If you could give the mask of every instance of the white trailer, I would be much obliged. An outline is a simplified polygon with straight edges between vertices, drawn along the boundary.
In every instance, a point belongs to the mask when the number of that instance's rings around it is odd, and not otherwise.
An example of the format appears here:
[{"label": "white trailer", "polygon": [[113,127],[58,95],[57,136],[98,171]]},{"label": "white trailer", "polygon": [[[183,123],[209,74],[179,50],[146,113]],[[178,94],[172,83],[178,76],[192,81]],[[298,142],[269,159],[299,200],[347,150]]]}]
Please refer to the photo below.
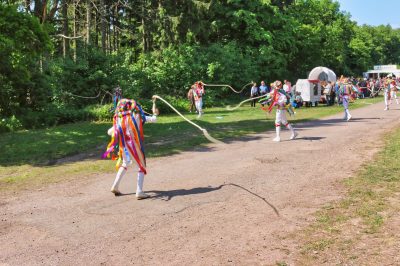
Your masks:
[{"label": "white trailer", "polygon": [[305,105],[309,105],[316,106],[320,100],[321,96],[321,87],[319,83],[320,82],[311,81],[307,79],[298,79],[295,86],[295,91],[300,93],[301,96]]},{"label": "white trailer", "polygon": [[308,79],[299,79],[296,83],[295,87],[296,92],[300,92],[304,103],[307,105],[317,106],[321,98],[321,87],[320,82],[323,81],[332,82],[336,82],[336,75],[331,69],[324,67],[316,67],[311,70],[309,74]]}]

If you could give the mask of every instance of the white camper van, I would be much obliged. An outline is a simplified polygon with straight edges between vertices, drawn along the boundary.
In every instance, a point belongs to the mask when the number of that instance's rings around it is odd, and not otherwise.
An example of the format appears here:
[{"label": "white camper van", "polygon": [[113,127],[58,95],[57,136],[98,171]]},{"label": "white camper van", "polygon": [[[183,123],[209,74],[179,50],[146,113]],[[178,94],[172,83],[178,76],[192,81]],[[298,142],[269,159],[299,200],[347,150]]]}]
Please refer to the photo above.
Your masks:
[{"label": "white camper van", "polygon": [[307,105],[316,106],[320,100],[321,96],[321,87],[319,82],[317,81],[311,81],[307,79],[298,79],[295,86],[295,91],[300,93],[304,103]]}]

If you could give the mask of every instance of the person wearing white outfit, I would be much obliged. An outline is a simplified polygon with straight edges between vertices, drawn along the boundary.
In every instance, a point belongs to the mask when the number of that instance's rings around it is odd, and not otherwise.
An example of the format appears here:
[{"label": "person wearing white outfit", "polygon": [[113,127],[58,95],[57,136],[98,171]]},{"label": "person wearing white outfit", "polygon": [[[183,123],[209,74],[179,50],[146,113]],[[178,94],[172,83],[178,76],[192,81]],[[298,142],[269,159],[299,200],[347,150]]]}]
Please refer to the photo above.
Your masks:
[{"label": "person wearing white outfit", "polygon": [[198,82],[196,82],[195,85],[196,88],[194,92],[194,96],[196,108],[198,112],[198,117],[196,118],[200,118],[201,117],[203,113],[203,108],[202,110],[203,104],[203,96],[205,93],[204,86],[202,82],[200,81]]},{"label": "person wearing white outfit", "polygon": [[286,109],[287,97],[285,93],[282,89],[282,84],[280,81],[276,81],[275,84],[276,89],[272,92],[271,93],[272,102],[271,103],[271,108],[274,106],[278,107],[277,108],[276,113],[275,128],[276,126],[276,137],[272,140],[279,143],[281,139],[280,136],[281,129],[281,125],[283,125],[288,129],[291,131],[291,135],[290,140],[292,140],[296,138],[298,134],[290,123],[288,123],[286,116]]},{"label": "person wearing white outfit", "polygon": [[352,117],[348,108],[349,108],[349,103],[351,91],[352,85],[350,84],[345,83],[343,86],[343,91],[342,100],[345,113],[344,116],[344,120],[349,121]]},{"label": "person wearing white outfit", "polygon": [[390,92],[390,105],[393,98],[394,99],[395,99],[397,106],[399,103],[397,96],[397,91],[398,89],[396,85],[395,81],[392,81],[390,85],[389,84]]}]

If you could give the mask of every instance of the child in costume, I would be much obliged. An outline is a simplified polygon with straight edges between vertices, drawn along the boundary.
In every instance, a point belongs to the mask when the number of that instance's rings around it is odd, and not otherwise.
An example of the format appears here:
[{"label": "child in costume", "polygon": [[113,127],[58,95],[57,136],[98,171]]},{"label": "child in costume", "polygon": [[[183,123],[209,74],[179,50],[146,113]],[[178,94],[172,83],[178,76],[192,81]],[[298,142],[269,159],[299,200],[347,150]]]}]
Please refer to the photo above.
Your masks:
[{"label": "child in costume", "polygon": [[195,85],[196,89],[194,91],[194,96],[197,112],[198,110],[198,118],[200,118],[201,117],[203,113],[202,109],[203,103],[202,98],[205,93],[204,86],[202,82],[200,81],[201,82],[196,82]]},{"label": "child in costume", "polygon": [[296,138],[298,134],[294,129],[292,125],[288,123],[285,112],[286,110],[290,114],[294,114],[294,113],[290,105],[290,100],[289,102],[290,97],[287,96],[285,92],[282,88],[282,82],[277,80],[274,84],[274,90],[269,93],[266,98],[260,100],[265,104],[267,100],[270,104],[268,110],[270,113],[275,105],[277,109],[276,112],[276,118],[275,122],[276,130],[276,137],[272,140],[280,143],[280,138],[281,124],[282,124],[291,131],[291,135],[290,139],[292,140]]},{"label": "child in costume", "polygon": [[[108,133],[112,138],[107,148],[107,151],[103,154],[103,158],[108,157],[111,152],[113,160],[118,160],[116,166],[118,171],[114,182],[111,188],[111,192],[117,195],[121,194],[118,188],[121,180],[127,170],[128,163],[135,162],[138,168],[136,198],[140,200],[148,197],[148,195],[143,192],[144,175],[146,174],[146,161],[143,143],[144,139],[143,126],[146,122],[156,122],[156,115],[148,116],[145,115],[140,105],[134,99],[122,99],[118,102],[113,120],[113,126],[108,131]],[[153,103],[153,114],[156,114],[155,106]]]}]

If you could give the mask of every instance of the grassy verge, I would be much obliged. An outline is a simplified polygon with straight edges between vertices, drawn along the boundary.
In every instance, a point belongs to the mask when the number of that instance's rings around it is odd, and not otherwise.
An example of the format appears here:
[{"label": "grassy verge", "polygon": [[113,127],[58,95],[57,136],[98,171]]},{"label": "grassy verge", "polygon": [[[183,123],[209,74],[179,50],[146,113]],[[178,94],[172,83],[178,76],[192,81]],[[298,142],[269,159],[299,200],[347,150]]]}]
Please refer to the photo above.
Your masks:
[{"label": "grassy verge", "polygon": [[357,175],[344,181],[349,193],[341,200],[330,204],[316,213],[316,222],[299,235],[299,239],[304,243],[299,261],[302,265],[317,265],[321,264],[336,265],[346,264],[355,265],[372,265],[376,262],[381,265],[392,265],[395,259],[387,254],[392,254],[398,257],[398,243],[400,235],[398,231],[400,203],[399,197],[400,193],[400,166],[397,159],[400,155],[400,129],[386,136],[385,148],[375,156],[374,161],[365,166]]},{"label": "grassy verge", "polygon": [[[83,122],[46,129],[24,131],[4,134],[0,135],[0,144],[2,148],[0,155],[0,190],[15,185],[19,182],[27,182],[31,179],[39,179],[51,170],[66,164],[71,168],[76,167],[83,176],[88,172],[77,163],[70,162],[51,166],[58,159],[68,156],[96,150],[98,159],[106,146],[109,138],[106,132],[112,123],[97,123]],[[246,106],[234,111],[228,111],[223,108],[210,108],[205,110],[205,114],[200,120],[196,120],[196,115],[189,113],[188,118],[196,121],[200,126],[204,127],[215,137],[225,141],[229,141],[248,134],[257,133],[273,129],[274,115],[265,113],[258,108],[251,108]],[[159,116],[158,122],[154,124],[146,124],[145,129],[147,156],[151,157],[169,155],[193,148],[194,146],[203,145],[208,142],[199,131],[176,115]],[[321,106],[310,108],[304,108],[296,110],[296,117],[289,119],[295,123],[308,120],[316,119],[344,111],[342,107],[334,106],[330,107]],[[361,107],[383,100],[380,98],[359,100],[351,105],[352,109]],[[109,163],[102,161],[95,162],[105,168]],[[59,174],[63,175],[60,169]]]}]

